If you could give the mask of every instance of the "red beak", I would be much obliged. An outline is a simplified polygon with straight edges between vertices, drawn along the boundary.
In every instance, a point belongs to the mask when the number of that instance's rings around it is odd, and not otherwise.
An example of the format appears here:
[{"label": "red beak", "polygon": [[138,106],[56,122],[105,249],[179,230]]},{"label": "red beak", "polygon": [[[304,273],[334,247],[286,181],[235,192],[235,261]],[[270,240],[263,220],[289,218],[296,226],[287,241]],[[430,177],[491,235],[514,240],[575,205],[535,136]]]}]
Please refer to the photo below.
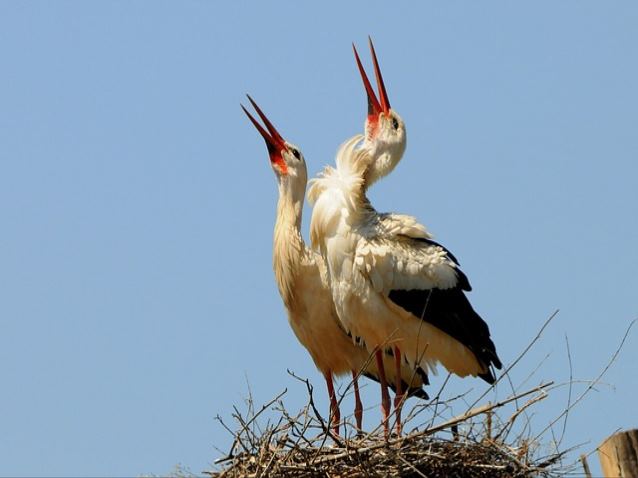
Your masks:
[{"label": "red beak", "polygon": [[369,35],[369,44],[371,52],[373,59],[375,74],[379,92],[379,96],[381,101],[381,105],[384,112],[388,114],[391,107],[389,101],[384,83],[379,66],[377,58],[371,37]]},{"label": "red beak", "polygon": [[368,117],[376,117],[382,112],[389,115],[390,104],[385,87],[372,41],[369,36],[369,43],[373,60],[376,80],[378,85],[379,97],[381,101],[378,100],[376,96],[361,62],[359,55],[354,44],[353,43],[353,48],[357,65],[365,87],[368,99]]},{"label": "red beak", "polygon": [[368,101],[368,117],[376,116],[375,117],[383,111],[381,105],[378,100],[376,96],[365,71],[363,67],[359,55],[353,42],[353,49],[358,68],[364,84],[366,90]]},{"label": "red beak", "polygon": [[246,114],[265,140],[269,153],[272,162],[283,162],[281,155],[281,151],[286,148],[285,141],[263,112],[250,96],[246,95],[254,108],[266,126],[267,132],[259,123],[247,110],[243,105],[240,105]]}]

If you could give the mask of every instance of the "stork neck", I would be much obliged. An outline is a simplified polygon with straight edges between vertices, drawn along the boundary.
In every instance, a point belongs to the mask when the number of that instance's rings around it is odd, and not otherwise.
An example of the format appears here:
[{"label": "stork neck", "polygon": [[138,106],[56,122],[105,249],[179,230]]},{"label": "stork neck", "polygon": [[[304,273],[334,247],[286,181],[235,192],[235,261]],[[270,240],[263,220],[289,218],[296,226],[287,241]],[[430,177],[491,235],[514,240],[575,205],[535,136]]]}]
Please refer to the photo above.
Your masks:
[{"label": "stork neck", "polygon": [[381,137],[374,140],[365,139],[363,147],[367,149],[369,154],[374,160],[370,167],[366,173],[366,189],[379,180],[391,173],[401,159],[404,153],[406,145],[405,131],[399,142],[396,137],[394,141],[389,141],[387,138]]},{"label": "stork neck", "polygon": [[301,225],[304,196],[304,190],[300,193],[293,188],[287,187],[288,185],[283,182],[280,182],[279,187],[279,198],[277,206],[277,224],[284,225],[300,231]]},{"label": "stork neck", "polygon": [[305,246],[300,230],[301,226],[303,202],[303,191],[300,196],[281,184],[277,211],[277,217],[274,234],[273,266],[278,287],[285,304],[290,307],[294,299],[294,286],[299,272],[299,268],[305,251]]}]

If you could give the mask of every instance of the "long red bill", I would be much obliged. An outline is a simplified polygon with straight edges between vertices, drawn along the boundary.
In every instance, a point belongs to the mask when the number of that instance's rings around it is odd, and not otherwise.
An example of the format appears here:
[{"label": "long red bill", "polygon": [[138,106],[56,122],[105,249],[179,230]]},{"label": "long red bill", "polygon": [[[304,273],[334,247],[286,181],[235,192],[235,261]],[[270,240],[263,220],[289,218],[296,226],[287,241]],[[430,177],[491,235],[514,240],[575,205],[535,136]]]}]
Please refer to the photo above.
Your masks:
[{"label": "long red bill", "polygon": [[259,107],[249,95],[247,95],[249,100],[266,126],[267,132],[262,126],[248,111],[243,105],[240,105],[246,114],[265,140],[271,159],[273,155],[280,157],[282,151],[285,147],[285,141],[278,132]]},{"label": "long red bill", "polygon": [[377,58],[373,43],[371,38],[369,35],[369,44],[373,60],[375,74],[379,92],[379,96],[381,101],[381,106],[384,113],[388,114],[391,107],[387,94],[384,82],[382,77]]},{"label": "long red bill", "polygon": [[375,117],[383,111],[382,105],[378,100],[371,85],[367,75],[364,69],[354,43],[353,44],[353,49],[358,68],[364,84],[366,90],[368,101],[368,117],[376,116]]}]

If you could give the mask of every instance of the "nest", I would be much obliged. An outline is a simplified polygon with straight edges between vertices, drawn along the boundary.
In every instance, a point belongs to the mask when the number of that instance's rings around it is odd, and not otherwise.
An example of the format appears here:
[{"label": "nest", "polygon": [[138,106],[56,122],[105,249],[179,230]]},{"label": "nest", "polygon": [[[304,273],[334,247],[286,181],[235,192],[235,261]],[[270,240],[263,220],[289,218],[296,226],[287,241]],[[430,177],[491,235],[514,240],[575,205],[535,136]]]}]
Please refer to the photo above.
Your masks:
[{"label": "nest", "polygon": [[[447,380],[433,399],[425,404],[414,406],[403,422],[408,433],[402,436],[385,437],[381,425],[369,433],[358,432],[347,419],[344,423],[345,436],[335,435],[329,426],[332,416],[324,420],[314,403],[312,386],[308,380],[291,375],[305,384],[308,394],[308,403],[300,412],[291,415],[281,400],[286,390],[256,411],[251,396],[247,401],[247,413],[240,413],[236,407],[233,416],[239,425],[239,430],[231,430],[218,415],[219,421],[234,438],[230,450],[215,462],[218,469],[204,472],[214,478],[247,477],[305,477],[495,477],[549,477],[573,474],[580,465],[578,461],[565,465],[562,459],[574,449],[560,450],[569,412],[595,387],[616,359],[635,321],[632,321],[610,360],[595,379],[587,382],[585,390],[573,400],[571,358],[567,341],[570,381],[558,385],[548,382],[520,393],[513,389],[512,394],[506,399],[477,406],[487,395],[489,390],[485,392],[461,414],[446,419],[455,401],[466,399],[463,395],[441,399]],[[550,391],[568,386],[567,403],[562,412],[535,436],[531,432],[529,408],[548,397]],[[500,381],[527,353],[556,314],[556,311],[544,324],[536,336],[495,382]],[[275,411],[275,417],[262,426],[258,420],[265,410]],[[552,427],[561,422],[562,430],[557,437]],[[543,438],[549,430],[552,438],[549,443],[542,443]],[[352,386],[351,382],[339,398],[340,403]],[[580,455],[584,465],[586,456]]]},{"label": "nest", "polygon": [[520,477],[537,476],[547,470],[523,464],[508,451],[493,443],[477,443],[417,437],[405,439],[396,445],[370,446],[359,446],[351,442],[349,449],[300,447],[286,449],[278,446],[265,446],[254,454],[241,454],[234,457],[232,465],[222,472],[210,474],[217,477],[323,477],[432,477]]},{"label": "nest", "polygon": [[[245,418],[236,410],[234,415],[240,424],[240,431],[233,431],[234,439],[230,452],[215,463],[222,465],[222,470],[205,472],[214,478],[243,477],[389,477],[523,477],[555,475],[562,454],[558,453],[538,458],[534,452],[538,448],[531,442],[518,436],[515,444],[507,444],[507,438],[517,417],[527,408],[548,396],[545,390],[553,384],[547,383],[497,403],[491,403],[472,409],[461,415],[437,424],[432,422],[412,429],[406,436],[385,438],[380,427],[368,434],[356,433],[353,427],[346,422],[346,437],[335,435],[315,407],[310,383],[305,380],[309,395],[308,405],[293,417],[286,409],[281,399],[284,392],[256,412],[249,400],[249,417]],[[443,401],[435,399],[426,406],[414,407],[406,419],[406,424],[416,421],[424,409],[442,409],[449,405],[450,399]],[[524,398],[528,399],[506,420],[497,419],[494,410]],[[272,408],[280,415],[277,422],[268,424],[262,429],[255,420],[264,410]]]}]

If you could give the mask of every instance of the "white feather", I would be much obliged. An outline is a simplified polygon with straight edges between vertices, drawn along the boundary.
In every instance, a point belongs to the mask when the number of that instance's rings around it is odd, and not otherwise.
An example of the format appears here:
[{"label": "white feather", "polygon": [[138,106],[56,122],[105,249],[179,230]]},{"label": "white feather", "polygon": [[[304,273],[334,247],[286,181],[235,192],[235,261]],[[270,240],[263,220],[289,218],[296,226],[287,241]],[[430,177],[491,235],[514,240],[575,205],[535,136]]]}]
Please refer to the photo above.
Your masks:
[{"label": "white feather", "polygon": [[440,362],[450,371],[461,376],[483,374],[485,369],[469,349],[452,337],[394,304],[388,297],[390,291],[396,289],[430,289],[434,287],[444,289],[457,286],[456,266],[441,247],[427,243],[415,243],[414,238],[427,239],[432,235],[411,216],[377,213],[367,200],[365,176],[374,159],[365,148],[356,148],[362,137],[356,136],[342,144],[337,154],[336,168],[327,167],[320,176],[312,181],[308,197],[314,205],[311,222],[311,238],[313,247],[320,252],[326,263],[335,308],[343,327],[353,335],[362,337],[370,351],[391,343],[397,344],[412,366],[419,365],[425,370],[435,371],[436,364]]},{"label": "white feather", "polygon": [[[290,161],[288,165],[289,174],[279,176],[279,197],[274,235],[273,264],[277,284],[288,315],[288,320],[296,337],[309,353],[318,369],[325,375],[329,374],[342,375],[352,371],[364,371],[379,376],[374,361],[369,361],[369,352],[363,347],[355,345],[342,327],[335,309],[329,284],[328,271],[322,256],[306,247],[300,232],[302,209],[306,183],[305,162]],[[401,372],[403,381],[414,387],[422,386],[422,379],[414,375],[409,367],[404,366]],[[330,216],[326,216],[327,223],[321,225],[321,229],[332,229],[338,226]],[[396,375],[389,358],[386,357],[388,375],[392,381]],[[350,258],[350,263],[345,260],[345,271],[354,271]],[[339,197],[339,190],[331,192]],[[333,219],[339,216],[333,211]]]}]

